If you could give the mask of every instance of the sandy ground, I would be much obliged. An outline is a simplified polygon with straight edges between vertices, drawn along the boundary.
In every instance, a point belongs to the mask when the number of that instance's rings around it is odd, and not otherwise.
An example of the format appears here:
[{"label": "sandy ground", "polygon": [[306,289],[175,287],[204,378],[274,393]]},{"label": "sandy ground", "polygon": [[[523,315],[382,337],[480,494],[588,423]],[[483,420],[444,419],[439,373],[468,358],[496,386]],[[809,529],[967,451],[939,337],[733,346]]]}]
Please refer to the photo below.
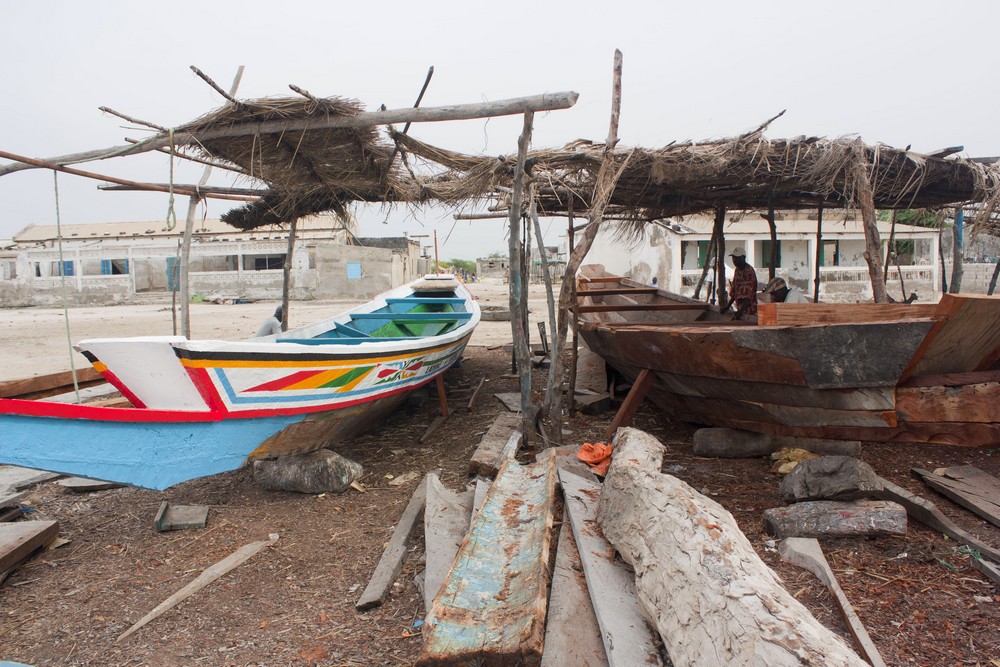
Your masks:
[{"label": "sandy ground", "polygon": [[[0,380],[9,380],[69,370],[70,366],[66,316],[61,308],[0,309]],[[74,342],[89,338],[173,334],[173,317],[168,297],[159,297],[156,303],[116,306],[72,308],[68,310],[69,338]],[[206,339],[239,340],[253,336],[261,322],[273,313],[277,302],[262,301],[248,304],[195,303],[191,305],[192,338]],[[290,327],[302,326],[337,314],[357,305],[357,301],[324,300],[320,301],[294,301],[290,307]],[[468,285],[482,307],[508,307],[508,286],[500,280],[489,280]],[[490,346],[508,343],[512,340],[510,322],[481,322],[469,343],[474,346]],[[544,284],[529,285],[530,336],[537,341],[537,321],[548,320]],[[77,368],[90,365],[82,355],[73,352],[73,362]]]}]

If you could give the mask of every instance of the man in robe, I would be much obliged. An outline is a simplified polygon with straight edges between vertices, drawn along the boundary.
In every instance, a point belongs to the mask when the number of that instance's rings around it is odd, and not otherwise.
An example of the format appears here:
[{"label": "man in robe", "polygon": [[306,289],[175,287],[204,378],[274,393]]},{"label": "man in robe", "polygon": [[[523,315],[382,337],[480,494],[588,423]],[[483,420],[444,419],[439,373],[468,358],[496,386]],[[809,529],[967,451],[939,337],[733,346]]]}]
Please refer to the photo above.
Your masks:
[{"label": "man in robe", "polygon": [[735,304],[736,310],[732,319],[744,320],[757,317],[757,294],[758,284],[756,274],[753,267],[746,260],[746,251],[741,247],[737,247],[730,253],[735,269],[734,276],[730,285],[730,300],[720,312],[725,312]]}]

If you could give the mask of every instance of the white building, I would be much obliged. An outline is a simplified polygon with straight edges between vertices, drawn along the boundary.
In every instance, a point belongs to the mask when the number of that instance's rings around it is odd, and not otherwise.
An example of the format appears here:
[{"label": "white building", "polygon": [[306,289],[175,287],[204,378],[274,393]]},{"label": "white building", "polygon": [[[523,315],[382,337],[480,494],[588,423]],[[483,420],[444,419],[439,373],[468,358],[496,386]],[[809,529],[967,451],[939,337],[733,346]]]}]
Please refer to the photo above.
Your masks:
[{"label": "white building", "polygon": [[[702,274],[714,223],[712,215],[698,215],[647,224],[641,238],[632,242],[623,241],[607,222],[584,262],[603,264],[608,271],[649,283],[655,275],[660,287],[669,291],[690,296]],[[853,301],[870,299],[872,295],[867,264],[864,259],[865,237],[860,217],[846,216],[843,211],[825,211],[824,215],[820,261],[820,300]],[[906,292],[917,292],[922,301],[937,301],[940,286],[937,229],[896,224],[895,238],[900,270],[891,265],[888,282],[890,294],[900,297],[899,278],[901,273]],[[817,219],[815,210],[776,215],[778,258],[776,274],[811,297],[814,287]],[[755,267],[762,286],[767,279],[771,245],[768,223],[756,212],[739,212],[728,216],[725,226],[726,254],[738,246],[745,249],[748,262]],[[890,231],[890,222],[881,220],[878,224],[884,256]],[[727,268],[732,271],[731,259],[727,257]]]},{"label": "white building", "polygon": [[[125,303],[141,295],[170,292],[177,286],[179,254],[184,225],[169,229],[161,222],[104,223],[63,226],[61,244],[55,226],[28,226],[0,249],[0,306],[56,305],[62,302],[62,276],[66,278],[67,300],[71,305]],[[407,239],[359,239],[332,216],[313,216],[299,220],[291,268],[291,295],[293,299],[338,298],[364,299],[410,280],[427,270],[417,242]],[[229,299],[280,299],[289,230],[272,228],[243,232],[214,219],[196,223],[191,246],[189,279],[191,294],[219,294]]]}]

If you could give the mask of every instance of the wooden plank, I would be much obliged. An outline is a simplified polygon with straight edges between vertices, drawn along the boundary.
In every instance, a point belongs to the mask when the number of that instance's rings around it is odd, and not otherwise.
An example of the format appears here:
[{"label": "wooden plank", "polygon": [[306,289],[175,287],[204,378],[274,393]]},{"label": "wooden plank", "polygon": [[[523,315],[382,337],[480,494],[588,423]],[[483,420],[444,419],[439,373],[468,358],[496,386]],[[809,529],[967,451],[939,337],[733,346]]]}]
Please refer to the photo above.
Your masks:
[{"label": "wooden plank", "polygon": [[978,371],[959,373],[913,376],[898,386],[905,387],[963,386],[962,385],[996,382],[1000,382],[1000,369],[991,371]]},{"label": "wooden plank", "polygon": [[1000,587],[1000,566],[992,562],[978,557],[974,554],[970,554],[970,563],[985,576]]},{"label": "wooden plank", "polygon": [[6,572],[28,558],[35,550],[45,545],[58,535],[59,521],[22,521],[20,522],[0,524],[0,573]]},{"label": "wooden plank", "polygon": [[915,357],[916,362],[910,375],[922,375],[987,370],[996,360],[1000,346],[1000,297],[992,296],[944,294],[938,308],[943,320],[927,338],[928,343],[922,354]]},{"label": "wooden plank", "polygon": [[609,304],[587,305],[578,305],[575,310],[579,314],[590,313],[617,312],[648,311],[702,310],[709,310],[709,304],[661,303],[645,303],[643,304]]},{"label": "wooden plank", "polygon": [[0,509],[15,507],[28,495],[26,491],[19,492],[9,491],[0,491]]},{"label": "wooden plank", "polygon": [[[71,370],[57,373],[28,378],[0,382],[0,398],[37,398],[54,393],[60,393],[73,388],[73,374]],[[93,367],[83,367],[76,370],[78,384],[86,385],[104,382],[104,378]]]},{"label": "wooden plank", "polygon": [[356,610],[362,611],[379,606],[384,602],[393,583],[401,570],[406,552],[406,544],[424,510],[426,501],[428,484],[426,475],[414,492],[402,514],[366,588],[355,605]]},{"label": "wooden plank", "polygon": [[897,502],[907,510],[908,515],[924,524],[930,528],[947,536],[965,545],[996,562],[1000,563],[1000,550],[980,540],[960,527],[947,517],[931,502],[883,478],[880,478],[884,490],[868,494],[872,497]]},{"label": "wooden plank", "polygon": [[549,609],[541,667],[605,667],[609,665],[600,630],[588,592],[586,580],[583,575],[581,558],[570,526],[565,521],[560,529],[557,553],[553,571],[549,604]]},{"label": "wooden plank", "polygon": [[548,573],[553,523],[555,475],[553,461],[524,466],[509,460],[502,468],[458,553],[444,586],[436,598],[424,625],[424,645],[417,665],[538,665],[543,649],[548,590]]},{"label": "wooden plank", "polygon": [[154,529],[160,532],[175,530],[197,529],[204,528],[207,524],[209,506],[189,505],[171,505],[166,501],[162,501],[153,522]]},{"label": "wooden plank", "polygon": [[997,411],[997,405],[1000,400],[1000,382],[987,382],[955,387],[938,386],[934,387],[901,387],[896,390],[896,407],[899,418],[905,421],[930,422],[954,422],[995,423],[1000,421],[1000,415]]},{"label": "wooden plank", "polygon": [[495,393],[494,395],[508,411],[518,413],[520,412],[520,394],[511,392],[504,392],[500,393]]},{"label": "wooden plank", "polygon": [[45,482],[62,477],[62,474],[15,466],[0,465],[0,489],[7,488],[16,491],[24,490]]},{"label": "wooden plank", "polygon": [[944,469],[943,476],[916,468],[911,469],[912,473],[923,480],[927,485],[961,506],[973,512],[994,525],[1000,527],[1000,481],[970,465]]},{"label": "wooden plank", "polygon": [[591,601],[600,629],[609,665],[613,667],[631,667],[660,664],[656,643],[653,633],[642,617],[636,595],[635,578],[625,563],[615,558],[615,549],[605,540],[596,524],[597,502],[602,486],[565,471],[559,471],[559,477],[565,500],[565,508],[581,558]]},{"label": "wooden plank", "polygon": [[828,588],[838,606],[850,632],[861,652],[862,657],[874,667],[886,667],[881,655],[839,584],[823,553],[819,542],[813,538],[792,538],[783,539],[779,546],[780,557],[786,561],[811,572]]},{"label": "wooden plank", "polygon": [[507,454],[511,451],[511,440],[516,433],[519,442],[521,421],[520,415],[515,413],[500,413],[483,436],[476,450],[471,457],[468,469],[470,475],[481,475],[492,478],[496,475]]},{"label": "wooden plank", "polygon": [[536,461],[542,461],[549,457],[555,457],[557,469],[566,471],[574,474],[587,481],[594,482],[600,481],[588,465],[582,462],[577,456],[578,448],[571,446],[559,447],[548,448],[536,454]]},{"label": "wooden plank", "polygon": [[57,485],[76,493],[84,493],[117,488],[120,488],[126,485],[118,483],[79,477],[70,477],[56,482]]},{"label": "wooden plank", "polygon": [[473,510],[470,519],[470,527],[475,518],[485,501],[486,496],[492,484],[492,480],[488,480],[481,477],[477,477],[475,483],[475,488],[473,494]]},{"label": "wooden plank", "polygon": [[430,610],[434,599],[440,591],[454,560],[460,546],[469,530],[474,498],[472,491],[456,493],[444,487],[436,473],[427,475],[427,497],[424,515],[424,532],[426,560],[424,582],[424,596],[425,610]]},{"label": "wooden plank", "polygon": [[657,294],[659,290],[653,287],[623,287],[619,288],[612,288],[590,289],[577,290],[577,298],[589,297],[593,298],[614,295],[630,295]]},{"label": "wooden plank", "polygon": [[796,326],[841,323],[863,323],[903,319],[935,317],[938,304],[878,304],[874,303],[854,304],[808,303],[759,303],[758,308],[758,325],[763,326]]},{"label": "wooden plank", "polygon": [[619,428],[629,426],[649,390],[652,386],[655,375],[649,368],[643,368],[634,382],[630,390],[611,423],[606,430],[605,435],[609,442]]}]

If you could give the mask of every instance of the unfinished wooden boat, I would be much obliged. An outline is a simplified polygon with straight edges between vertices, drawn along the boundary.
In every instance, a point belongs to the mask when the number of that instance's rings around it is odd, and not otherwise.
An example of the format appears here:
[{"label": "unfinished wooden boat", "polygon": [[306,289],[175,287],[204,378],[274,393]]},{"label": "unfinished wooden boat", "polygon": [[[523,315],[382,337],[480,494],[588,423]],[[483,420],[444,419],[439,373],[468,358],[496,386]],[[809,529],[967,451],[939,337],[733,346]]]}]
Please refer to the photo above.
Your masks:
[{"label": "unfinished wooden boat", "polygon": [[702,303],[603,272],[602,267],[588,266],[580,272],[577,307],[581,334],[589,347],[655,401],[680,421],[781,435],[876,441],[920,442],[972,446],[1000,444],[1000,413],[996,407],[1000,394],[1000,297],[945,294],[939,304],[760,304],[757,323],[735,321]]},{"label": "unfinished wooden boat", "polygon": [[0,462],[159,489],[190,479],[238,468],[245,460],[329,447],[377,423],[415,389],[435,379],[458,361],[479,319],[479,308],[467,288],[451,276],[428,276],[328,320],[272,336],[245,341],[193,340],[173,336],[91,339],[77,345],[103,379],[120,392],[126,406],[77,404],[75,392],[47,398],[10,398],[25,392],[25,383],[4,383],[0,388]]}]

